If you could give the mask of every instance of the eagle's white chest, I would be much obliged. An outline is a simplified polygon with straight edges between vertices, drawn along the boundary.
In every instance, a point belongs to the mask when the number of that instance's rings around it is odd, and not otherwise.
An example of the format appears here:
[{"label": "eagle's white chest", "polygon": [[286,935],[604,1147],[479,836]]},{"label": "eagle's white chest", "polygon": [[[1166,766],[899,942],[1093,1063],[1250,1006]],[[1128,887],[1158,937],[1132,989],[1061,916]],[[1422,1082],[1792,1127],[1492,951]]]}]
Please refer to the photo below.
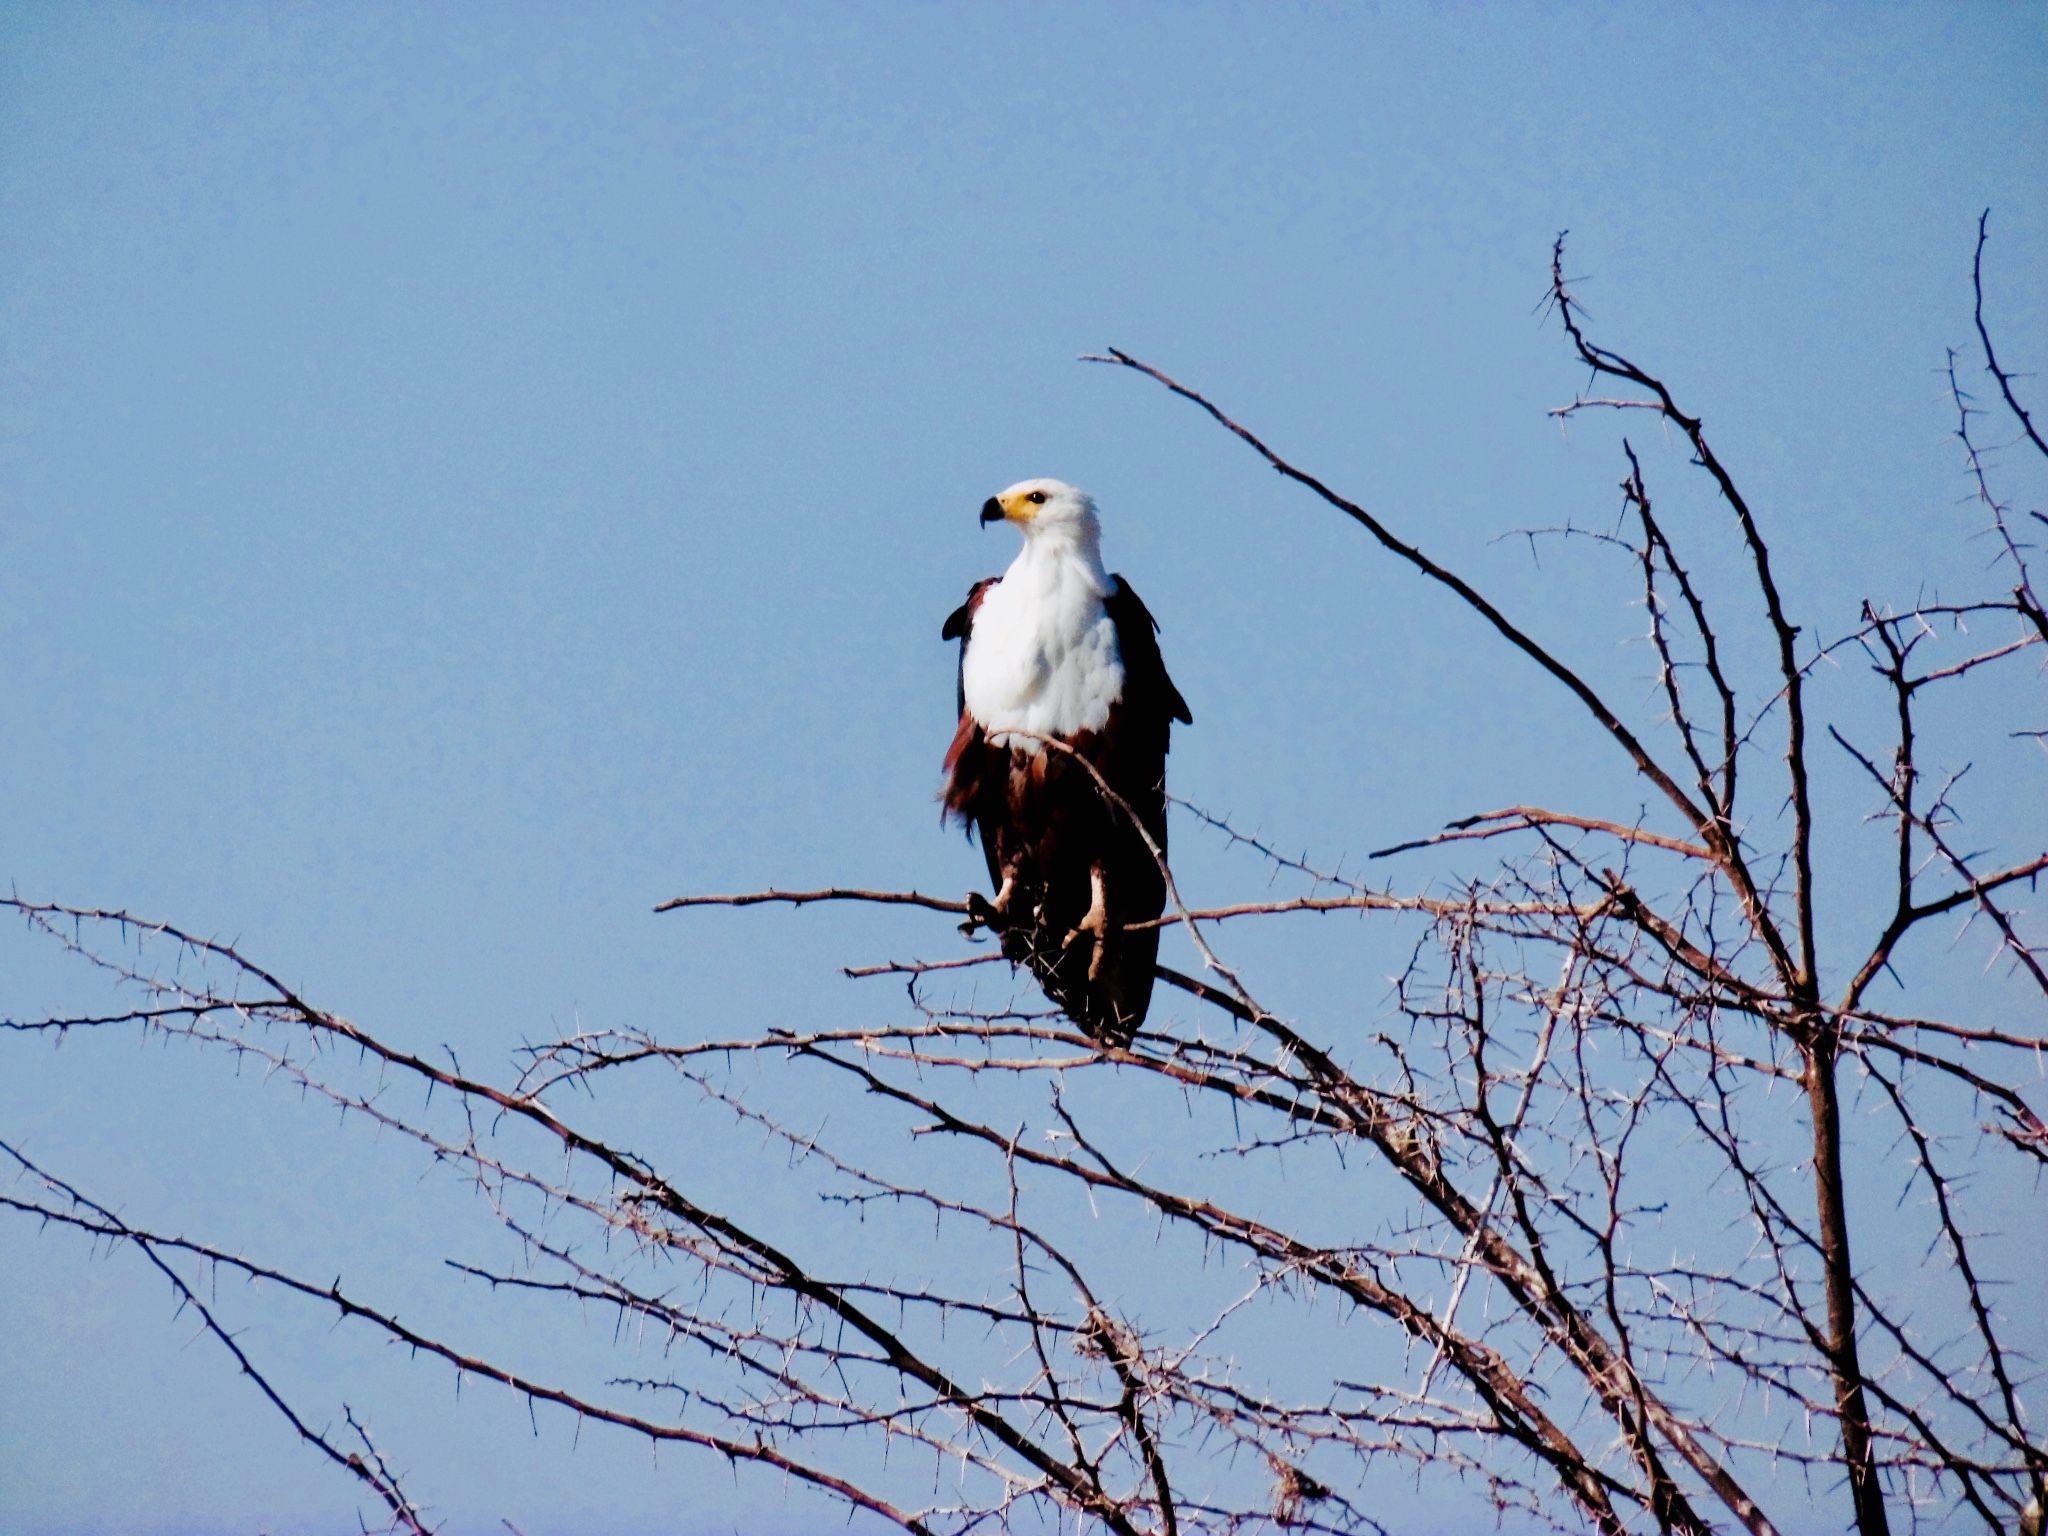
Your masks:
[{"label": "eagle's white chest", "polygon": [[1022,730],[1064,738],[1102,728],[1123,691],[1124,675],[1115,626],[1104,606],[1111,582],[1093,551],[1061,541],[1027,539],[1026,547],[998,584],[987,590],[975,614],[964,657],[962,682],[966,707],[998,746],[1005,730]]}]

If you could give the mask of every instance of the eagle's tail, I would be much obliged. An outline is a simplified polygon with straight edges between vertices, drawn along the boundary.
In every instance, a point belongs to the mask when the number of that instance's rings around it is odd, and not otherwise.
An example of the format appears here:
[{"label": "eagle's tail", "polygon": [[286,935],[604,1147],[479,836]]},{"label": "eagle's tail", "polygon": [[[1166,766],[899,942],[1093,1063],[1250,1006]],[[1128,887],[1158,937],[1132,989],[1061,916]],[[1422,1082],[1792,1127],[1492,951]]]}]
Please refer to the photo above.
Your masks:
[{"label": "eagle's tail", "polygon": [[1090,986],[1089,1018],[1078,1021],[1100,1043],[1119,1048],[1128,1046],[1146,1018],[1154,982],[1160,930],[1151,928],[1130,932],[1112,931],[1094,983]]},{"label": "eagle's tail", "polygon": [[1092,934],[1067,943],[1067,932],[1042,923],[1012,928],[1004,936],[1005,957],[1029,966],[1050,1001],[1099,1044],[1116,1049],[1128,1046],[1145,1020],[1152,992],[1159,937],[1156,927],[1126,932],[1113,927],[1104,940],[1099,963]]}]

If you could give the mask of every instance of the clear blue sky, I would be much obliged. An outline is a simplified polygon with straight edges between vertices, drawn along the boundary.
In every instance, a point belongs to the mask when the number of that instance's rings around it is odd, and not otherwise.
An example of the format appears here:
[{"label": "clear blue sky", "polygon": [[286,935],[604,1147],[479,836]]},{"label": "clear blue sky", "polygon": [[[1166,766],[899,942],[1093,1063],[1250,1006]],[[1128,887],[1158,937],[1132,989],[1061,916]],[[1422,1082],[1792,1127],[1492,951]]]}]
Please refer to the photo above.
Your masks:
[{"label": "clear blue sky", "polygon": [[[1491,588],[1645,710],[1638,616],[1598,561],[1533,564],[1506,528],[1613,517],[1615,434],[1546,420],[1580,380],[1537,308],[1558,229],[1602,335],[1675,381],[1745,480],[1816,626],[1980,569],[1936,369],[1969,335],[1969,258],[1978,210],[1994,207],[1993,311],[2020,366],[2048,358],[2044,11],[2038,4],[1590,5],[133,6],[5,3],[0,20],[0,876],[26,895],[129,908],[235,938],[318,1000],[393,1035],[490,1061],[572,1019],[653,1024],[872,1010],[835,968],[939,941],[933,930],[844,912],[688,924],[648,909],[677,892],[849,880],[956,893],[982,878],[976,853],[938,828],[933,795],[954,701],[942,616],[1011,546],[974,522],[982,498],[1022,476],[1058,475],[1098,495],[1108,560],[1145,595],[1196,720],[1171,760],[1176,791],[1336,859],[1517,800],[1631,806],[1641,798],[1585,731],[1466,621],[1174,400],[1075,355],[1111,343],[1167,366]],[[0,1226],[0,1532],[343,1528],[356,1494],[302,1451],[142,1271],[19,1224]],[[461,1203],[404,1159],[212,1064],[124,1041],[0,1042],[0,1131],[151,1220],[357,1274],[442,1238]],[[296,1384],[330,1404],[367,1379],[419,1485],[461,1528],[592,1533],[792,1526],[778,1487],[593,1435],[528,1437],[521,1411],[281,1314],[250,1326]],[[35,949],[0,939],[0,1013],[19,1013],[62,984]],[[1643,433],[1654,491],[1705,509],[1676,452]],[[1292,972],[1277,949],[1271,990],[1306,1010],[1351,983]],[[1187,840],[1190,880],[1219,895],[1246,871]]]}]

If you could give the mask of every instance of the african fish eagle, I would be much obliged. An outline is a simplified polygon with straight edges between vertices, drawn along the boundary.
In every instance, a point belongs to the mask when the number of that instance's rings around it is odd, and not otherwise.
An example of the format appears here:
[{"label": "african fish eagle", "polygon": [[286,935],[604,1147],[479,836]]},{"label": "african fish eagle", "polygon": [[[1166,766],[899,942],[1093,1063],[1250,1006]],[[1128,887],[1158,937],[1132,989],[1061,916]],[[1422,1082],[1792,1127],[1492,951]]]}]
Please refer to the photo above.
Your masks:
[{"label": "african fish eagle", "polygon": [[[1029,966],[1051,1000],[1101,1044],[1126,1046],[1147,1015],[1160,930],[1125,928],[1160,916],[1166,891],[1158,862],[1126,815],[1108,800],[1079,758],[1094,766],[1164,852],[1167,839],[1164,774],[1172,721],[1192,724],[1190,711],[1163,666],[1153,618],[1127,582],[1103,568],[1096,506],[1086,493],[1054,479],[1022,481],[983,503],[981,523],[1010,522],[1023,534],[1023,549],[1003,576],[979,581],[944,625],[943,638],[960,640],[957,731],[944,763],[943,816],[962,820],[978,835],[996,893],[993,903],[971,896],[969,925],[996,930],[1007,958]],[[1074,754],[1049,749],[1038,736],[1064,743]]]}]

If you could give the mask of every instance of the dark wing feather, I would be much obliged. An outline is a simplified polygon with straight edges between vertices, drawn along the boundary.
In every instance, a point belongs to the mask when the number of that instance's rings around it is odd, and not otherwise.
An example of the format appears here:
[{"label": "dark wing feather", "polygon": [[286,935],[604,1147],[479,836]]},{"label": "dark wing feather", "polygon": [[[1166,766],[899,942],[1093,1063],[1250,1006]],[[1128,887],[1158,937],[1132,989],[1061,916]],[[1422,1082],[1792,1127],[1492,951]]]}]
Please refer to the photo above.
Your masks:
[{"label": "dark wing feather", "polygon": [[[1173,722],[1192,724],[1191,712],[1165,668],[1156,637],[1157,623],[1130,585],[1119,576],[1104,604],[1117,629],[1118,646],[1125,673],[1123,692],[1103,733],[1085,749],[1163,853],[1167,844],[1165,765]],[[1111,921],[1118,931],[1098,976],[1066,990],[1080,1005],[1079,1011],[1056,997],[1088,1032],[1108,1045],[1126,1046],[1147,1016],[1160,933],[1156,928],[1123,931],[1128,924],[1157,918],[1165,907],[1165,884],[1151,851],[1122,818],[1106,817],[1093,823],[1098,841],[1086,858],[1104,863]]]},{"label": "dark wing feather", "polygon": [[1115,589],[1105,602],[1105,609],[1117,627],[1119,648],[1126,673],[1126,699],[1134,703],[1157,696],[1166,719],[1192,725],[1191,711],[1166,671],[1157,641],[1158,623],[1126,580],[1113,574]]}]

